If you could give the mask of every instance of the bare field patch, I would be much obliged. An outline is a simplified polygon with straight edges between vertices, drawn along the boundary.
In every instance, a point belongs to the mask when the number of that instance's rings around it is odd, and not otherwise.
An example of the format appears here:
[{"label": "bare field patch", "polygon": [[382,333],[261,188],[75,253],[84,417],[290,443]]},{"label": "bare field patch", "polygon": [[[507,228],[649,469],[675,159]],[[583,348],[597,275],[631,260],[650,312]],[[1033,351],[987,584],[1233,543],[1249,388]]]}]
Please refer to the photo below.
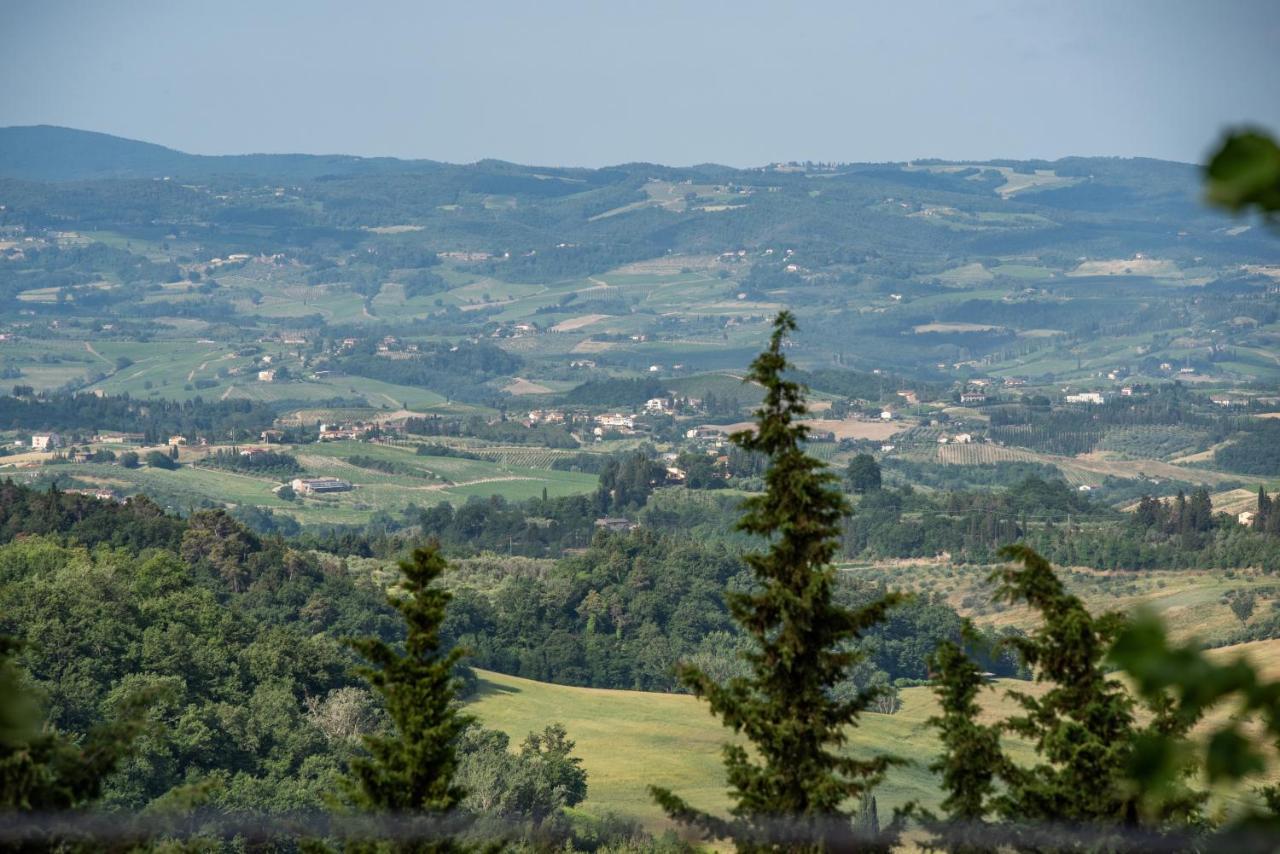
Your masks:
[{"label": "bare field patch", "polygon": [[503,388],[504,392],[514,395],[527,395],[548,394],[553,393],[553,389],[517,376]]},{"label": "bare field patch", "polygon": [[676,275],[685,270],[710,270],[720,265],[715,255],[681,255],[664,257],[630,263],[611,271],[614,273],[632,275]]},{"label": "bare field patch", "polygon": [[976,284],[991,281],[995,277],[981,262],[974,262],[969,264],[948,270],[936,276],[939,281],[955,285],[965,285]]},{"label": "bare field patch", "polygon": [[961,333],[993,331],[1002,328],[994,325],[964,322],[937,322],[919,325],[912,328],[916,334],[940,333],[950,333],[957,332]]},{"label": "bare field patch", "polygon": [[900,421],[866,421],[851,419],[810,419],[803,422],[812,431],[829,431],[834,434],[837,440],[846,439],[863,439],[875,441],[883,440],[907,429],[910,425]]},{"label": "bare field patch", "polygon": [[376,234],[385,235],[393,235],[420,231],[424,230],[425,226],[409,224],[403,224],[401,225],[375,226],[363,226],[363,230]]},{"label": "bare field patch", "polygon": [[570,352],[573,353],[596,353],[608,350],[613,347],[613,343],[605,341],[597,341],[589,339],[585,339],[574,346]]},{"label": "bare field patch", "polygon": [[1083,276],[1121,276],[1126,275],[1171,278],[1182,278],[1182,274],[1174,261],[1150,258],[1133,258],[1131,259],[1096,260],[1085,261],[1065,275],[1074,277]]},{"label": "bare field patch", "polygon": [[[874,441],[884,440],[912,426],[902,422],[866,421],[850,419],[807,419],[801,422],[810,429],[811,434],[815,432],[830,432],[838,439],[864,439]],[[754,429],[755,422],[744,422],[724,425],[702,425],[702,429],[728,433]]]},{"label": "bare field patch", "polygon": [[567,332],[576,330],[599,322],[603,320],[611,319],[612,315],[598,314],[588,314],[562,321],[553,326],[550,331],[555,332]]}]

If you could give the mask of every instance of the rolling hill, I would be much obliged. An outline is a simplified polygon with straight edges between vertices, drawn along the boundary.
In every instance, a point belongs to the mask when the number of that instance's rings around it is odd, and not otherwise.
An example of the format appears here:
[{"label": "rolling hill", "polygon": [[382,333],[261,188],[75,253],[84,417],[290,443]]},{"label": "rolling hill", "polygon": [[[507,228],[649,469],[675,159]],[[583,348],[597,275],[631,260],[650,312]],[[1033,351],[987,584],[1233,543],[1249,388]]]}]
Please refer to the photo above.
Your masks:
[{"label": "rolling hill", "polygon": [[[595,816],[611,812],[639,821],[650,830],[661,830],[670,824],[646,793],[648,784],[668,786],[696,806],[718,812],[727,806],[720,749],[729,734],[698,699],[683,695],[568,687],[480,671],[480,688],[468,707],[484,725],[507,732],[515,741],[555,720],[565,724],[588,773],[589,797],[579,808]],[[901,690],[902,709],[894,715],[868,713],[851,736],[851,749],[857,753],[889,753],[907,761],[905,766],[891,770],[876,794],[882,816],[912,800],[935,809],[940,799],[934,775],[927,768],[937,750],[934,732],[926,722],[938,710],[929,687],[912,687]],[[1280,677],[1280,639],[1214,650],[1213,657],[1245,656],[1270,678]],[[983,695],[984,721],[1006,717],[1018,708],[1003,693],[1009,688],[1037,691],[1035,684],[1000,679]],[[1016,758],[1028,760],[1033,757],[1028,747],[1013,745]],[[1247,795],[1240,792],[1219,792],[1230,803]],[[1212,714],[1210,722],[1221,723],[1226,712]]]}]

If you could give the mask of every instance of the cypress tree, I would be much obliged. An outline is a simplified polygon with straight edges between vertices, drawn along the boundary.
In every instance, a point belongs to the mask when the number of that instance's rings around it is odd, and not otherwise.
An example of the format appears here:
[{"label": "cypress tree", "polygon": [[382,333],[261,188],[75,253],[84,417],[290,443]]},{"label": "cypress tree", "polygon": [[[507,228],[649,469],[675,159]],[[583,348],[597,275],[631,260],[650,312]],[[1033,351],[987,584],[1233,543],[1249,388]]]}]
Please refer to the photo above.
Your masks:
[{"label": "cypress tree", "polygon": [[[862,797],[878,783],[893,759],[882,755],[858,760],[843,751],[848,731],[876,696],[869,691],[849,700],[836,698],[833,690],[860,656],[852,644],[898,600],[891,595],[856,611],[844,608],[832,599],[836,578],[831,562],[838,546],[839,522],[849,508],[836,485],[838,479],[802,449],[808,429],[796,420],[806,412],[802,385],[784,378],[789,365],[782,351],[784,339],[796,327],[793,315],[784,311],[777,316],[768,348],[753,361],[748,378],[766,391],[753,429],[730,437],[739,448],[768,457],[765,492],[747,499],[737,528],[768,539],[768,549],[745,557],[757,581],[754,590],[726,595],[731,614],[754,644],[747,656],[751,674],[719,684],[704,672],[686,664],[680,671],[682,681],[709,703],[711,711],[749,743],[725,745],[724,758],[733,806],[728,820],[695,809],[669,790],[651,786],[650,792],[669,815],[712,838],[732,840],[739,851],[820,851],[849,848],[859,836],[855,821]],[[896,823],[872,839],[862,839],[863,850],[886,849],[898,832]]]},{"label": "cypress tree", "polygon": [[440,631],[451,595],[436,585],[447,565],[434,546],[416,550],[409,561],[401,562],[401,594],[388,599],[405,620],[407,631],[403,654],[377,638],[364,638],[351,643],[371,664],[359,671],[382,697],[395,729],[394,735],[364,738],[369,755],[353,761],[347,787],[355,807],[408,819],[430,818],[437,823],[422,827],[435,839],[406,843],[401,850],[426,851],[450,851],[456,848],[445,832],[447,816],[459,806],[465,794],[452,780],[457,766],[456,747],[460,735],[473,721],[457,709],[453,669],[463,652],[443,649]]}]

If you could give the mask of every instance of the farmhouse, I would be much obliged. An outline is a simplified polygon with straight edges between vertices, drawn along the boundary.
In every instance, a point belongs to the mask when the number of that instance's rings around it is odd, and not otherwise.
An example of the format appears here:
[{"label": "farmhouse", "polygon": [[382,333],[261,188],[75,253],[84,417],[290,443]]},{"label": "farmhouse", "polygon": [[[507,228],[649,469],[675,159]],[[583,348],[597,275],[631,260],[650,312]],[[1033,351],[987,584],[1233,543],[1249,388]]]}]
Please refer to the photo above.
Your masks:
[{"label": "farmhouse", "polygon": [[107,433],[99,433],[94,438],[94,442],[102,444],[130,444],[141,443],[145,438],[145,434],[141,433],[127,432],[109,432]]},{"label": "farmhouse", "polygon": [[635,425],[634,418],[630,415],[621,414],[616,413],[596,416],[595,421],[601,427],[607,429],[612,429],[620,431],[627,431],[634,430]]},{"label": "farmhouse", "polygon": [[1083,392],[1076,394],[1070,394],[1065,397],[1065,402],[1070,403],[1080,403],[1098,405],[1105,403],[1105,399],[1101,393],[1097,392]]},{"label": "farmhouse", "polygon": [[120,501],[119,497],[113,490],[101,488],[97,489],[83,488],[74,488],[65,490],[69,494],[75,494],[82,495],[105,501]]},{"label": "farmhouse", "polygon": [[594,524],[597,530],[607,531],[613,533],[625,533],[638,527],[637,523],[625,518],[617,517],[603,517],[595,520]]},{"label": "farmhouse", "polygon": [[48,433],[46,434],[33,434],[31,438],[31,447],[36,450],[47,450],[62,446],[62,440],[60,435],[56,433]]},{"label": "farmhouse", "polygon": [[354,488],[350,482],[334,477],[321,477],[319,478],[296,478],[291,481],[291,488],[297,493],[309,495],[326,493],[350,491]]},{"label": "farmhouse", "polygon": [[527,420],[530,425],[544,423],[548,424],[559,423],[564,423],[566,416],[564,411],[552,409],[550,410],[537,409],[529,411]]},{"label": "farmhouse", "polygon": [[322,423],[319,427],[319,441],[351,440],[358,438],[368,432],[372,428],[362,425],[344,425],[340,426]]},{"label": "farmhouse", "polygon": [[257,379],[261,382],[274,382],[276,378],[276,371],[271,369],[266,369],[258,372]]}]

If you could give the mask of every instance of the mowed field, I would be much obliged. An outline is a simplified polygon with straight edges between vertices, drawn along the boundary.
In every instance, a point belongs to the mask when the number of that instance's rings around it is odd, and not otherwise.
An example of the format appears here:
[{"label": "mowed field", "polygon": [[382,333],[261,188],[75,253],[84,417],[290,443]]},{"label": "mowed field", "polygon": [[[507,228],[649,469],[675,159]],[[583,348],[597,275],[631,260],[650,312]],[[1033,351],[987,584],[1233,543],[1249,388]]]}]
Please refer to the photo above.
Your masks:
[{"label": "mowed field", "polygon": [[1051,465],[1058,469],[1069,484],[1099,486],[1107,477],[1128,478],[1148,478],[1206,485],[1211,488],[1226,483],[1252,482],[1263,483],[1264,479],[1247,475],[1231,474],[1210,469],[1175,464],[1153,459],[1119,459],[1105,452],[1096,452],[1072,457],[1047,454],[1020,448],[982,442],[980,443],[932,445],[912,449],[902,454],[905,459],[953,465],[978,465],[1002,462],[1033,462]]},{"label": "mowed field", "polygon": [[[707,705],[691,696],[559,686],[481,670],[480,689],[467,708],[486,726],[507,732],[515,743],[552,722],[564,723],[588,774],[589,795],[579,809],[596,816],[611,812],[637,820],[650,830],[659,831],[671,825],[646,792],[649,785],[668,786],[695,806],[723,814],[728,804],[720,748],[732,735],[709,713]],[[937,777],[927,769],[939,750],[935,732],[926,722],[939,710],[930,687],[912,687],[901,690],[902,709],[894,715],[867,713],[850,735],[849,750],[857,756],[888,752],[907,763],[890,771],[876,793],[882,818],[911,800],[936,810],[940,800]],[[1037,694],[1043,688],[1025,681],[999,680],[991,684],[980,699],[984,723],[1018,712],[1018,707],[1006,694],[1011,688]],[[1280,640],[1248,644],[1211,652],[1219,660],[1243,654],[1271,678],[1280,677]],[[1009,741],[1007,746],[1017,762],[1028,763],[1035,757],[1027,745]],[[1215,793],[1228,806],[1249,797],[1243,790]],[[1211,716],[1210,724],[1222,723],[1226,711]]]},{"label": "mowed field", "polygon": [[[669,827],[666,818],[648,796],[647,785],[665,785],[689,800],[693,805],[721,813],[728,807],[720,748],[731,735],[709,712],[706,704],[688,695],[567,687],[482,671],[480,690],[468,709],[486,726],[508,732],[514,742],[556,720],[565,725],[588,774],[589,797],[579,808],[594,815],[612,812],[639,821],[652,831]],[[852,735],[850,749],[859,756],[888,751],[910,763],[891,772],[877,795],[882,816],[913,799],[936,808],[939,799],[935,778],[927,768],[935,753],[935,739],[925,722],[936,710],[927,688],[909,688],[902,693],[903,707],[896,715],[867,714]],[[996,691],[987,698],[995,706],[1013,709]]]}]

